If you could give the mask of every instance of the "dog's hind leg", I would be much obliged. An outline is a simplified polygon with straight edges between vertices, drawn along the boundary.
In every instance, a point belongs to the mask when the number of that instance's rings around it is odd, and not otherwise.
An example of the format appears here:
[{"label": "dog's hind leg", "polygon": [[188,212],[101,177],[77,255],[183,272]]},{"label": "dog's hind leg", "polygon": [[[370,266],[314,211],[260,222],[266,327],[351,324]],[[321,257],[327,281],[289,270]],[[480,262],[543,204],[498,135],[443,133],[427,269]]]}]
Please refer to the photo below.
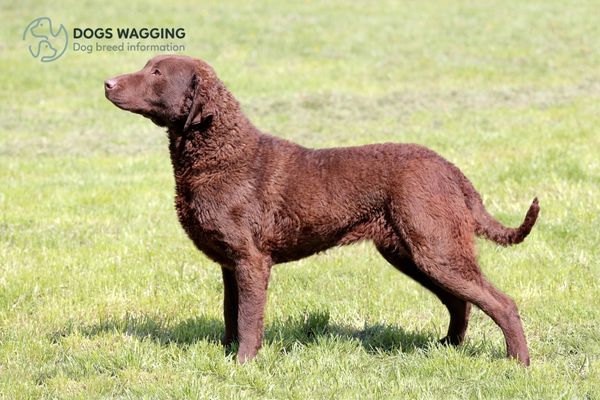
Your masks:
[{"label": "dog's hind leg", "polygon": [[409,257],[402,254],[394,249],[378,246],[377,248],[384,258],[397,269],[407,275],[437,296],[446,307],[450,315],[450,319],[447,334],[444,338],[439,341],[443,344],[458,345],[463,342],[468,325],[471,308],[471,303],[455,296],[446,290],[437,285],[425,274],[420,270]]},{"label": "dog's hind leg", "polygon": [[474,304],[494,320],[504,334],[508,356],[517,359],[525,365],[529,365],[530,359],[521,321],[514,301],[490,284],[484,277],[476,261],[474,244],[475,224],[472,214],[465,202],[465,196],[455,178],[455,173],[443,163],[432,159],[417,159],[412,163],[405,163],[404,168],[398,171],[398,182],[389,205],[387,221],[399,238],[417,268],[435,284],[461,300]]},{"label": "dog's hind leg", "polygon": [[472,233],[472,229],[467,222],[451,214],[449,209],[447,215],[436,224],[416,224],[414,220],[406,218],[403,227],[411,232],[411,236],[407,236],[405,240],[415,266],[436,285],[463,301],[474,304],[494,320],[504,333],[508,357],[517,359],[525,365],[529,365],[530,360],[526,341],[522,325],[517,308],[513,300],[500,291],[485,279],[476,261]]},{"label": "dog's hind leg", "polygon": [[[515,302],[487,281],[481,274],[469,277],[464,276],[460,273],[470,266],[471,271],[479,270],[475,260],[466,259],[461,262],[454,257],[444,260],[418,256],[414,263],[429,275],[434,283],[442,287],[457,297],[474,304],[494,320],[504,333],[508,357],[517,359],[525,365],[529,365],[530,361],[526,340],[521,321]],[[462,264],[457,271],[452,267]]]}]

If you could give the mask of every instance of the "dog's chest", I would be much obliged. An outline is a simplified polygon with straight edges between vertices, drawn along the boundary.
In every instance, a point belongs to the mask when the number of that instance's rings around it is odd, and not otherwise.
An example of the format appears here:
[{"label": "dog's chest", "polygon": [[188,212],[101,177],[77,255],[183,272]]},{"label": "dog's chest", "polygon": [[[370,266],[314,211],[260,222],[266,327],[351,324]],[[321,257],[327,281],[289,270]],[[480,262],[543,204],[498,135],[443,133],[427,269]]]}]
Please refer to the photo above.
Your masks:
[{"label": "dog's chest", "polygon": [[232,252],[226,242],[224,234],[225,229],[223,219],[222,201],[218,192],[213,190],[207,185],[203,188],[198,188],[198,182],[176,182],[175,206],[178,218],[183,228],[198,249],[215,261],[227,264],[231,262]]}]

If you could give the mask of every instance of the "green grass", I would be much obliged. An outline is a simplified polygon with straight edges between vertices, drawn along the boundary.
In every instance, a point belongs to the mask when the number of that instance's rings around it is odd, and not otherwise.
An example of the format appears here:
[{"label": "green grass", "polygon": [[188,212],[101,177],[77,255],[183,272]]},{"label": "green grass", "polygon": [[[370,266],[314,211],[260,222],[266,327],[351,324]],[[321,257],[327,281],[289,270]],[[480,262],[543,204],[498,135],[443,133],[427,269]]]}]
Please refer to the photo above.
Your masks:
[{"label": "green grass", "polygon": [[[600,30],[597,2],[590,0],[375,2],[190,2],[128,1],[125,13],[121,2],[27,1],[3,3],[0,36],[0,385],[0,398],[296,398],[467,398],[594,399],[600,397],[600,96]],[[438,346],[435,341],[445,333],[448,315],[437,299],[386,264],[368,243],[337,249],[274,269],[267,308],[265,344],[257,360],[241,368],[218,343],[222,330],[220,269],[194,249],[178,224],[173,207],[173,184],[164,133],[145,119],[118,110],[103,98],[103,79],[140,68],[152,53],[68,53],[55,63],[42,64],[31,59],[19,37],[30,20],[45,14],[68,26],[184,26],[186,54],[201,57],[213,65],[258,127],[308,146],[320,147],[388,141],[422,143],[458,164],[481,192],[490,211],[506,224],[518,224],[535,194],[543,206],[539,221],[526,243],[506,249],[478,240],[479,260],[486,275],[518,303],[533,357],[529,370],[504,359],[504,342],[499,329],[479,310],[474,311],[465,345],[455,349]]]}]

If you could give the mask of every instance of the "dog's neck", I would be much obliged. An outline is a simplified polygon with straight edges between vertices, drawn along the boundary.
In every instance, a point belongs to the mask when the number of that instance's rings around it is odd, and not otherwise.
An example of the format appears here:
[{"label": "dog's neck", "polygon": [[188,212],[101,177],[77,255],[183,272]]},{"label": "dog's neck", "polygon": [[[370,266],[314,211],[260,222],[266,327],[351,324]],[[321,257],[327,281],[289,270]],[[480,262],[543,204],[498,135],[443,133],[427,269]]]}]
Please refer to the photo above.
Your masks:
[{"label": "dog's neck", "polygon": [[213,170],[224,171],[244,165],[246,160],[254,156],[259,139],[260,133],[242,112],[236,100],[231,95],[231,98],[222,100],[226,102],[221,109],[228,110],[226,114],[220,112],[213,116],[211,120],[190,128],[184,132],[182,127],[172,127],[168,129],[169,149],[176,180],[183,179],[191,174],[209,173]]}]

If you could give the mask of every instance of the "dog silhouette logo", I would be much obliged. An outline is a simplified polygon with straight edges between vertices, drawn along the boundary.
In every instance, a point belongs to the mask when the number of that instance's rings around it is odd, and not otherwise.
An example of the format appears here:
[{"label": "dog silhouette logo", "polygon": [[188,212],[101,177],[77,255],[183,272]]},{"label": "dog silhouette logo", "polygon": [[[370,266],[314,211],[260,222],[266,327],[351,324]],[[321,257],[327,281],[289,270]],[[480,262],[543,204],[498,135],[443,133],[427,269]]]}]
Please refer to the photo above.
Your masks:
[{"label": "dog silhouette logo", "polygon": [[39,17],[32,21],[25,29],[23,35],[23,39],[28,45],[29,52],[33,58],[38,59],[42,62],[51,62],[61,57],[66,51],[68,43],[68,36],[67,31],[62,24],[56,29],[54,29],[51,19],[47,17]]}]

